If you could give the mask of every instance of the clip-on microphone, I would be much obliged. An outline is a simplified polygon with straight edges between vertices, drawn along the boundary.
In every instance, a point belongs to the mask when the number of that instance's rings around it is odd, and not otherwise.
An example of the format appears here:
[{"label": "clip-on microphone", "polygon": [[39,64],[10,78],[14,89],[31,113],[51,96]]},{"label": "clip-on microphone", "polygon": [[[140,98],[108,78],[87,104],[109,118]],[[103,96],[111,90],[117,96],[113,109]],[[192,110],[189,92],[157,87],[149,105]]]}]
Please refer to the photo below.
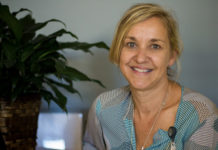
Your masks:
[{"label": "clip-on microphone", "polygon": [[176,150],[176,145],[174,141],[175,141],[175,138],[177,131],[175,127],[171,126],[168,130],[168,136],[170,137],[171,141],[171,150]]}]

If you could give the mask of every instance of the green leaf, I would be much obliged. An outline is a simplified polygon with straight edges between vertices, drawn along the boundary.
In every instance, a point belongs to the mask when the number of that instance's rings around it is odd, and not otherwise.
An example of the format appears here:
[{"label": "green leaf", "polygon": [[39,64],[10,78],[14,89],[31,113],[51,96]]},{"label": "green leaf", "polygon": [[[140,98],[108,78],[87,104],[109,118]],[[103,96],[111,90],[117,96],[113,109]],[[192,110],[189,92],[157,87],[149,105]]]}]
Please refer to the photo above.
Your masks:
[{"label": "green leaf", "polygon": [[58,37],[62,36],[63,34],[67,34],[76,39],[78,39],[78,37],[74,34],[72,32],[66,31],[65,29],[61,29],[53,33],[48,36],[47,36],[40,34],[31,42],[35,44],[35,43],[44,42],[45,42],[51,39],[56,39]]},{"label": "green leaf", "polygon": [[62,78],[62,73],[65,69],[66,65],[64,61],[60,60],[58,60],[55,62],[56,74],[58,75],[55,75],[59,78]]},{"label": "green leaf", "polygon": [[38,30],[41,29],[47,25],[48,23],[53,22],[58,22],[62,24],[66,27],[65,23],[57,19],[52,19],[45,21],[46,22],[36,23],[34,24],[27,29],[24,33],[34,33]]},{"label": "green leaf", "polygon": [[9,43],[5,42],[6,43],[2,43],[2,48],[3,46],[2,50],[2,54],[3,52],[5,56],[4,63],[7,68],[13,67],[11,66],[15,65],[17,57],[17,47],[16,47],[13,45]]},{"label": "green leaf", "polygon": [[18,96],[20,96],[20,93],[23,91],[25,91],[26,86],[23,81],[23,80],[18,77],[15,77],[17,78],[12,81],[14,81],[11,91],[11,98],[12,102],[15,101]]},{"label": "green leaf", "polygon": [[62,36],[63,34],[67,34],[76,39],[78,39],[78,37],[74,34],[71,32],[64,29],[61,29],[49,35],[48,38],[56,38]]},{"label": "green leaf", "polygon": [[[38,63],[34,62],[36,63],[31,63],[30,70],[32,73],[40,73],[40,70],[41,68]],[[43,74],[44,74],[44,73],[43,72]]]},{"label": "green leaf", "polygon": [[35,37],[36,33],[37,32],[26,32],[27,30],[36,24],[36,22],[34,18],[32,18],[31,14],[27,14],[27,15],[20,19],[19,20],[20,24],[22,24],[23,28],[23,32],[22,41],[23,43],[27,43],[29,41],[33,41],[31,40]]},{"label": "green leaf", "polygon": [[67,64],[61,61],[56,61],[55,68],[56,66],[57,73],[57,77],[75,81],[89,81],[94,82],[98,84],[103,87],[105,87],[101,82],[95,79],[92,79],[88,77],[88,76],[76,69],[65,65]]},{"label": "green leaf", "polygon": [[40,90],[40,93],[42,97],[42,99],[43,97],[45,101],[46,100],[48,104],[48,107],[50,105],[50,101],[54,99],[55,99],[55,98],[50,91],[46,90],[43,88]]},{"label": "green leaf", "polygon": [[67,99],[58,89],[58,88],[55,87],[52,83],[48,82],[47,83],[51,88],[55,94],[56,96],[57,97],[53,100],[55,101],[58,106],[59,104],[59,108],[60,107],[64,110],[66,111],[66,107]]},{"label": "green leaf", "polygon": [[22,54],[21,55],[21,61],[23,62],[27,60],[35,51],[37,49],[40,47],[41,43],[37,43],[39,44],[34,45],[36,46],[32,45],[34,46],[31,45],[27,47],[25,47]]},{"label": "green leaf", "polygon": [[8,26],[13,32],[15,36],[18,41],[21,39],[22,35],[22,27],[18,20],[10,13],[9,8],[8,6],[4,5],[0,5],[0,19],[5,22]]},{"label": "green leaf", "polygon": [[21,8],[21,9],[12,13],[15,17],[18,13],[20,13],[26,11],[30,13],[32,13],[32,11],[28,9],[24,8]]},{"label": "green leaf", "polygon": [[80,80],[85,81],[90,81],[91,80],[88,76],[74,68],[69,67],[65,66],[67,67],[63,70],[62,74],[68,76],[66,77],[70,77],[71,80],[75,80],[76,81]]},{"label": "green leaf", "polygon": [[105,88],[105,86],[101,83],[103,82],[99,82],[101,81],[94,79],[89,80],[98,84],[102,87]]},{"label": "green leaf", "polygon": [[38,59],[39,61],[43,59],[47,56],[53,53],[56,53],[56,51],[52,49],[50,50],[48,50],[40,55]]},{"label": "green leaf", "polygon": [[49,78],[46,78],[46,80],[47,80],[51,83],[57,85],[59,87],[61,87],[65,89],[71,93],[75,93],[79,95],[81,97],[80,93],[75,89],[73,87],[71,84],[69,85],[58,82],[53,80]]},{"label": "green leaf", "polygon": [[81,50],[85,52],[91,53],[91,54],[93,53],[89,50],[93,47],[108,49],[110,48],[103,42],[92,43],[82,42],[74,41],[76,42],[59,42],[60,49],[69,48],[73,49],[74,50]]},{"label": "green leaf", "polygon": [[105,87],[101,82],[95,79],[92,79],[88,77],[88,76],[74,68],[73,68],[66,66],[67,67],[63,70],[62,74],[66,77],[72,80],[77,81],[89,81],[94,82],[98,84],[103,87]]},{"label": "green leaf", "polygon": [[54,74],[56,72],[55,69],[55,60],[54,60],[50,58],[51,59],[47,59],[43,61],[36,63],[38,62],[33,63],[31,67],[31,72],[34,72],[40,74],[46,75],[50,74]]}]

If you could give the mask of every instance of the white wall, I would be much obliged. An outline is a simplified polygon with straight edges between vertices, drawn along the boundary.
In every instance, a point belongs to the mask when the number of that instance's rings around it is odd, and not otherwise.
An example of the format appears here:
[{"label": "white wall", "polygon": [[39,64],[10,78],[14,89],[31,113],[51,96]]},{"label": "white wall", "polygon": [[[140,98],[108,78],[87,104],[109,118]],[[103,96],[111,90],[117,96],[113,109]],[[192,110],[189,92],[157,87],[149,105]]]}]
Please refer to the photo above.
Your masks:
[{"label": "white wall", "polygon": [[[53,18],[59,19],[65,22],[69,30],[78,35],[80,41],[93,42],[104,40],[109,46],[111,43],[115,27],[123,12],[133,4],[137,2],[156,2],[175,12],[178,21],[180,25],[180,31],[182,39],[184,43],[184,52],[181,58],[182,70],[179,83],[202,93],[214,101],[218,106],[218,21],[218,0],[152,0],[134,0],[66,0],[0,0],[4,4],[8,4],[12,11],[17,10],[20,8],[27,8],[33,11],[33,16],[38,21],[44,21]],[[93,83],[89,83],[85,82],[81,83],[76,83],[75,85],[82,94],[83,100],[81,101],[77,95],[73,95],[66,93],[69,102],[68,106],[70,110],[68,111],[77,111],[86,110],[97,95],[104,91],[125,85],[126,82],[119,71],[119,69],[108,61],[108,52],[105,50],[97,49],[93,49],[94,56],[80,52],[66,52],[66,56],[69,58],[69,64],[79,69],[91,77],[101,80],[107,88],[104,89]],[[51,24],[41,32],[49,33],[61,27],[56,25]],[[56,105],[52,104],[50,110],[53,111],[60,111]],[[47,107],[44,102],[42,109],[44,111]],[[69,40],[69,37],[64,37],[63,40]]]}]

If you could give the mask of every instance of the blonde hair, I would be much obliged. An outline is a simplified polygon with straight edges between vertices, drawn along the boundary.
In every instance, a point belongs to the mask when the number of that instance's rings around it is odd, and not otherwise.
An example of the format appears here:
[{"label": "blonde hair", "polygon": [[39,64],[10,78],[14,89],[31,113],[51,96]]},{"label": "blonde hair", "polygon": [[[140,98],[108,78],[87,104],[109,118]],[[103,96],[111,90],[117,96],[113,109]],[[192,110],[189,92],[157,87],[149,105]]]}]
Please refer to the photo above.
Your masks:
[{"label": "blonde hair", "polygon": [[[178,58],[181,54],[182,50],[182,46],[181,41],[179,36],[178,27],[177,23],[171,14],[160,6],[156,4],[147,4],[141,3],[133,6],[125,12],[123,16],[119,22],[117,27],[115,33],[110,50],[109,55],[110,60],[114,63],[118,65],[119,65],[120,60],[120,56],[123,45],[124,40],[128,32],[132,26],[138,23],[146,20],[153,17],[157,17],[162,21],[165,26],[167,30],[171,50],[176,52],[177,54],[177,60],[179,59]],[[176,67],[179,68],[179,66]]]}]

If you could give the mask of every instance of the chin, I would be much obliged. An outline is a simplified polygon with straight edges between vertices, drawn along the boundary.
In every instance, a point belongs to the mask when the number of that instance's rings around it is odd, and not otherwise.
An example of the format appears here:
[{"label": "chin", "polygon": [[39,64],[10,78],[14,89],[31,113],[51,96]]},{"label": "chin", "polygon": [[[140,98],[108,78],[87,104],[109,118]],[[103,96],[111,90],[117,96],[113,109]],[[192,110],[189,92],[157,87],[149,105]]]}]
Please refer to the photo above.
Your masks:
[{"label": "chin", "polygon": [[148,89],[149,89],[150,86],[145,84],[140,84],[142,83],[138,84],[130,84],[131,89],[142,91]]}]

